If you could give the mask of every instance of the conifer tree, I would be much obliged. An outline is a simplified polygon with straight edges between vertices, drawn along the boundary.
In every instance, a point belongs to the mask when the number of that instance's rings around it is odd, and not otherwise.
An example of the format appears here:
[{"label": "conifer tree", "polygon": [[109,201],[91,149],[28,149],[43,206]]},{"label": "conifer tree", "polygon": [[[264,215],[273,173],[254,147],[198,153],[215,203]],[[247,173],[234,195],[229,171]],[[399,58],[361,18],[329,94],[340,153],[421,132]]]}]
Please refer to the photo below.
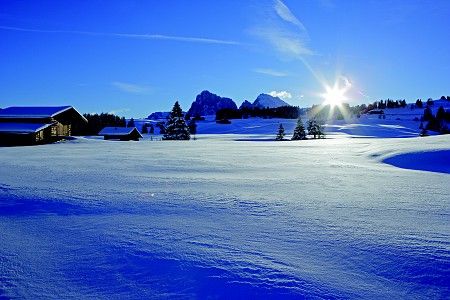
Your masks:
[{"label": "conifer tree", "polygon": [[441,121],[445,119],[445,110],[443,106],[440,106],[436,114],[436,119],[439,121]]},{"label": "conifer tree", "polygon": [[324,137],[324,133],[322,125],[315,119],[310,119],[308,122],[307,130],[309,135],[313,135],[314,139]]},{"label": "conifer tree", "polygon": [[297,124],[294,130],[293,136],[292,136],[291,140],[302,140],[306,139],[306,133],[305,128],[302,121],[300,117],[299,117],[297,121]]},{"label": "conifer tree", "polygon": [[154,128],[153,124],[150,124],[149,127],[149,134],[154,134]]},{"label": "conifer tree", "polygon": [[185,122],[183,115],[182,110],[177,100],[176,101],[170,114],[167,122],[165,128],[165,132],[163,138],[165,140],[189,140],[190,136],[189,129]]},{"label": "conifer tree", "polygon": [[277,137],[276,135],[276,140],[279,141],[283,140],[283,139],[285,135],[285,130],[282,124],[280,123],[278,130]]}]

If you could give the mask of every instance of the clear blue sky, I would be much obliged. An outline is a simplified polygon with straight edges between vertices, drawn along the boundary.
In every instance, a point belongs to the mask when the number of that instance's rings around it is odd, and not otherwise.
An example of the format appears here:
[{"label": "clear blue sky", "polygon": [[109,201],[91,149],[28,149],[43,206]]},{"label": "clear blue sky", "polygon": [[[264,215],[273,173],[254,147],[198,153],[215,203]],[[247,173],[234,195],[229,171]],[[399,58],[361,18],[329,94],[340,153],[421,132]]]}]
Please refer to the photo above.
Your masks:
[{"label": "clear blue sky", "polygon": [[343,85],[350,81],[351,87],[347,94],[350,103],[359,103],[388,98],[413,100],[450,94],[450,1],[386,0],[284,0],[216,1],[196,0],[127,1],[100,0],[85,1],[0,1],[0,107],[15,105],[52,105],[71,104],[83,112],[114,112],[129,117],[143,117],[154,111],[169,110],[176,99],[186,111],[197,94],[204,89],[232,98],[239,104],[245,99],[253,101],[259,93],[277,92],[289,103],[303,107],[320,102],[324,84],[332,84],[337,80]]}]

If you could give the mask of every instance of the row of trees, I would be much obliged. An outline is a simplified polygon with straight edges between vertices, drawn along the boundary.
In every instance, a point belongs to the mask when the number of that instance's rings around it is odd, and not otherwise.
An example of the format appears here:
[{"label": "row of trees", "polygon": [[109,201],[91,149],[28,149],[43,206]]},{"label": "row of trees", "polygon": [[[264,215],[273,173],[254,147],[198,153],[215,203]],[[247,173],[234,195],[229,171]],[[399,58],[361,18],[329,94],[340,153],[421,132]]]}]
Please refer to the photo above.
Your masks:
[{"label": "row of trees", "polygon": [[[323,128],[322,122],[315,119],[311,119],[307,121],[307,126],[306,130],[301,118],[298,118],[297,123],[292,136],[291,140],[307,140],[307,135],[313,136],[314,139],[319,138],[324,138],[325,134]],[[280,123],[276,137],[277,141],[283,140],[285,136],[285,130],[282,124]]]},{"label": "row of trees", "polygon": [[[421,135],[427,135],[427,130],[432,130],[444,134],[449,134],[450,132],[448,125],[450,122],[450,112],[446,111],[443,106],[440,106],[435,115],[433,113],[429,105],[424,111],[424,113],[421,119],[421,123],[419,128],[421,131]],[[426,126],[422,125],[424,121],[428,122]]]},{"label": "row of trees", "polygon": [[396,100],[388,99],[386,100],[382,100],[373,102],[373,103],[368,105],[365,112],[362,113],[364,113],[374,109],[378,109],[395,108],[405,108],[407,105],[406,100]]},{"label": "row of trees", "polygon": [[72,130],[74,135],[97,135],[99,131],[108,126],[119,127],[125,127],[126,121],[124,117],[120,117],[116,115],[108,113],[103,113],[99,114],[82,114],[88,121],[87,125],[83,125],[80,127],[73,127]]},{"label": "row of trees", "polygon": [[[422,99],[417,99],[415,103],[415,107],[419,108],[423,108],[424,105]],[[427,107],[432,106],[434,105],[434,101],[430,98],[426,101],[426,105]]]}]

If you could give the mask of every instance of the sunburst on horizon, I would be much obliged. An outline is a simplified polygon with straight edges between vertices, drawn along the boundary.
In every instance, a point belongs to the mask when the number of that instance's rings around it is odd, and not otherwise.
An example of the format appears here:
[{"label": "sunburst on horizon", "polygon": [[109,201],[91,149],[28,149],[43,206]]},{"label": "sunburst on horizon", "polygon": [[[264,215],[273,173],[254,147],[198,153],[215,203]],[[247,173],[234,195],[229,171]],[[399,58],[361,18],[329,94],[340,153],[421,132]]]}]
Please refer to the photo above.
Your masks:
[{"label": "sunburst on horizon", "polygon": [[346,96],[346,92],[350,89],[351,85],[350,81],[345,77],[341,77],[340,79],[345,80],[344,81],[344,86],[340,87],[339,82],[340,80],[336,80],[333,86],[325,85],[325,92],[320,95],[324,99],[324,103],[322,104],[333,106],[331,107],[340,106],[343,102],[348,100],[348,97]]}]

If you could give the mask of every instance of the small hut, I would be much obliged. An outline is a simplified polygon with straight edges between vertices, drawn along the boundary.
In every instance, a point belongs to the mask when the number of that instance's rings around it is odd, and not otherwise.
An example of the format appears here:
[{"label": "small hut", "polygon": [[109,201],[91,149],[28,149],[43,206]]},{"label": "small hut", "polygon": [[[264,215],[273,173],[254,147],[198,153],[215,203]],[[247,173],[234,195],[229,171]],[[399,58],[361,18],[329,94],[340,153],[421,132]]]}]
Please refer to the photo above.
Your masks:
[{"label": "small hut", "polygon": [[143,137],[136,127],[104,127],[99,133],[100,136],[104,136],[104,139],[107,140],[113,139],[114,140],[128,141],[132,140],[137,141],[141,138],[143,138]]},{"label": "small hut", "polygon": [[71,106],[58,106],[56,107],[10,107],[0,110],[0,144],[17,145],[29,145],[47,143],[53,142],[71,136],[72,134],[72,126],[81,127],[87,123],[87,119],[79,113],[76,109]]}]

